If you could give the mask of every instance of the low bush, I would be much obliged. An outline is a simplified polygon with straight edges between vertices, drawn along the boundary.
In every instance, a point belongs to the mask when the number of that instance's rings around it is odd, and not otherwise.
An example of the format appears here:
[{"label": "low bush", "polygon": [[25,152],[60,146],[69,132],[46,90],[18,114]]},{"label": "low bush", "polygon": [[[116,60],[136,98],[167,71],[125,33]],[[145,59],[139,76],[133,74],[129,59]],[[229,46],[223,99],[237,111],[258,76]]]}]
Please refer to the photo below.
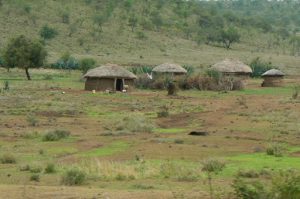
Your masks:
[{"label": "low bush", "polygon": [[268,155],[272,155],[276,157],[280,157],[283,156],[285,150],[284,146],[279,143],[271,143],[266,149],[266,154]]},{"label": "low bush", "polygon": [[28,114],[30,115],[27,115],[26,119],[30,126],[37,126],[38,122],[39,122],[36,116],[32,114]]},{"label": "low bush", "polygon": [[40,175],[38,174],[32,174],[30,178],[30,182],[31,181],[39,182],[40,180]]},{"label": "low bush", "polygon": [[239,172],[238,170],[237,176],[247,178],[258,178],[260,176],[259,172],[258,172],[254,170],[240,170]]},{"label": "low bush", "polygon": [[153,132],[154,126],[151,121],[148,120],[148,119],[141,115],[133,115],[131,116],[125,117],[120,121],[115,124],[116,128],[115,130],[119,132],[124,132],[133,133],[144,132],[149,133]]},{"label": "low bush", "polygon": [[269,70],[273,68],[271,62],[266,62],[262,60],[258,57],[254,59],[253,59],[250,64],[250,66],[252,69],[253,73],[250,75],[253,77],[261,77],[262,74]]},{"label": "low bush", "polygon": [[53,163],[49,163],[49,165],[48,163],[45,169],[45,173],[49,174],[54,173],[56,172],[55,165]]},{"label": "low bush", "polygon": [[16,162],[16,158],[11,154],[6,154],[2,155],[2,157],[0,158],[0,162],[3,164],[15,164]]},{"label": "low bush", "polygon": [[50,27],[47,25],[46,25],[42,27],[40,31],[40,36],[45,40],[53,39],[58,33],[54,28]]},{"label": "low bush", "polygon": [[79,185],[83,184],[86,179],[86,174],[82,171],[78,169],[72,168],[74,169],[70,169],[65,172],[62,177],[62,184],[71,186],[75,185]]},{"label": "low bush", "polygon": [[69,131],[61,130],[54,130],[56,131],[51,131],[44,135],[43,140],[44,141],[56,141],[66,138],[70,135],[70,132]]},{"label": "low bush", "polygon": [[29,171],[32,173],[41,173],[42,172],[42,168],[38,166],[31,166]]},{"label": "low bush", "polygon": [[269,193],[261,182],[257,181],[252,181],[250,182],[242,180],[240,178],[236,178],[238,179],[235,179],[232,186],[233,186],[235,193],[235,194],[237,198],[246,199],[271,199]]},{"label": "low bush", "polygon": [[161,110],[157,112],[157,117],[159,118],[168,117],[169,115],[169,110],[168,106],[165,105],[161,107]]}]

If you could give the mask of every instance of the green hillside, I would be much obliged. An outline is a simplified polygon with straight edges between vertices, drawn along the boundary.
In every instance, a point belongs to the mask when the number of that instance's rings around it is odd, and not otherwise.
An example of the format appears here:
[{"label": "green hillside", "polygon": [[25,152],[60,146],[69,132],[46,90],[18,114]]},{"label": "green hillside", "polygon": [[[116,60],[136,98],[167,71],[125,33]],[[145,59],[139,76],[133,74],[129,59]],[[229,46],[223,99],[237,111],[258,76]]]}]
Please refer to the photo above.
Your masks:
[{"label": "green hillside", "polygon": [[[37,39],[41,39],[40,34],[41,28],[46,25],[56,32],[53,38],[44,41],[48,52],[47,63],[52,63],[59,59],[63,53],[70,52],[75,58],[92,57],[97,60],[98,64],[110,62],[121,64],[143,64],[152,65],[167,61],[193,65],[200,68],[205,68],[211,64],[226,57],[236,57],[248,63],[256,56],[268,61],[290,73],[295,71],[300,72],[298,66],[300,61],[299,57],[300,45],[299,33],[300,21],[300,10],[299,1],[270,2],[266,1],[223,1],[213,2],[169,0],[128,0],[124,1],[110,0],[0,0],[0,50],[4,49],[9,39],[21,34]],[[223,31],[232,27],[239,32],[240,42],[233,44],[229,50],[225,49],[216,37]]]}]

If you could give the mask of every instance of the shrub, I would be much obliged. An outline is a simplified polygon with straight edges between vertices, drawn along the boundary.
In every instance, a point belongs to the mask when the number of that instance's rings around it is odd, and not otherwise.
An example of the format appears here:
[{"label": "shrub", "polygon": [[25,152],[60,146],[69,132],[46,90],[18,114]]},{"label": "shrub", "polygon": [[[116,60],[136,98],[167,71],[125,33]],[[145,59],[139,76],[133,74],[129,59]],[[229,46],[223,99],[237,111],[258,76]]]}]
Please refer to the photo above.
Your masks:
[{"label": "shrub", "polygon": [[54,69],[61,69],[72,70],[76,70],[80,68],[80,64],[78,60],[73,57],[67,52],[65,53],[64,53],[60,59],[55,62],[57,63],[51,64],[51,67]]},{"label": "shrub", "polygon": [[70,134],[70,132],[69,131],[61,130],[54,130],[56,131],[51,131],[44,135],[43,140],[44,141],[57,141],[63,139],[63,138],[67,138]]},{"label": "shrub", "polygon": [[36,167],[30,167],[30,172],[33,173],[41,173],[42,172],[42,168],[38,166],[34,166]]},{"label": "shrub", "polygon": [[28,165],[24,165],[20,167],[20,171],[30,171],[30,166]]},{"label": "shrub", "polygon": [[136,32],[136,38],[142,40],[147,39],[147,37],[145,33],[141,31],[137,31],[139,32]]},{"label": "shrub", "polygon": [[49,165],[48,163],[45,169],[45,173],[49,174],[54,173],[56,172],[55,165],[53,163],[49,163]]},{"label": "shrub", "polygon": [[239,170],[237,174],[239,177],[252,178],[258,178],[260,174],[256,171],[254,170],[241,170],[240,171]]},{"label": "shrub", "polygon": [[52,39],[58,34],[56,30],[54,28],[47,26],[49,25],[44,25],[41,29],[40,31],[40,35],[44,40],[48,40]]},{"label": "shrub", "polygon": [[272,188],[271,192],[273,193],[273,198],[286,199],[295,199],[300,198],[300,176],[298,172],[292,171],[281,171],[277,176],[273,177],[272,184]]},{"label": "shrub", "polygon": [[211,173],[217,173],[223,170],[224,166],[225,168],[225,163],[217,159],[208,159],[202,162],[202,164],[203,168],[202,166],[202,171],[208,172]]},{"label": "shrub", "polygon": [[90,58],[84,58],[80,60],[80,69],[83,74],[84,74],[89,70],[93,68],[95,66],[96,62],[94,59]]},{"label": "shrub", "polygon": [[0,162],[3,164],[15,164],[16,162],[16,161],[15,157],[11,154],[5,154],[0,158]]},{"label": "shrub", "polygon": [[271,69],[272,69],[272,64],[271,62],[267,62],[263,61],[258,57],[254,59],[253,59],[250,64],[250,68],[251,67],[253,72],[251,76],[254,77],[261,77],[262,74]]},{"label": "shrub", "polygon": [[27,115],[26,119],[30,126],[37,126],[38,122],[39,122],[37,118],[35,118],[37,117],[32,114],[28,114],[30,115]]},{"label": "shrub", "polygon": [[162,106],[160,111],[158,113],[157,111],[157,116],[158,118],[167,117],[169,116],[169,110],[168,106],[164,105],[165,106]]},{"label": "shrub", "polygon": [[148,121],[144,116],[140,115],[135,115],[137,116],[132,116],[124,117],[121,121],[117,122],[116,126],[116,130],[120,132],[127,132],[131,133],[144,132],[149,133],[153,132],[154,127],[151,121]]},{"label": "shrub", "polygon": [[184,144],[184,140],[179,139],[175,139],[174,142],[176,144]]},{"label": "shrub", "polygon": [[267,155],[272,155],[276,157],[280,157],[283,156],[285,148],[284,150],[284,148],[281,144],[277,143],[272,143],[267,147],[266,151]]},{"label": "shrub", "polygon": [[4,85],[3,90],[5,91],[9,91],[10,89],[9,81],[5,80],[7,81],[4,81]]},{"label": "shrub", "polygon": [[299,95],[300,91],[300,86],[295,86],[293,90],[292,99],[297,99]]},{"label": "shrub", "polygon": [[194,73],[195,69],[193,66],[189,65],[183,65],[183,68],[186,69],[187,73],[188,76],[192,75]]},{"label": "shrub", "polygon": [[271,199],[264,185],[258,181],[247,182],[238,178],[236,179],[235,179],[232,186],[233,186],[235,193],[235,194],[238,198],[245,199],[266,199],[270,198]]},{"label": "shrub", "polygon": [[86,174],[78,169],[73,168],[66,171],[62,177],[62,184],[71,186],[74,185],[79,185],[83,184],[86,179]]},{"label": "shrub", "polygon": [[39,182],[40,180],[40,175],[38,174],[32,174],[30,178],[30,181],[34,181]]}]

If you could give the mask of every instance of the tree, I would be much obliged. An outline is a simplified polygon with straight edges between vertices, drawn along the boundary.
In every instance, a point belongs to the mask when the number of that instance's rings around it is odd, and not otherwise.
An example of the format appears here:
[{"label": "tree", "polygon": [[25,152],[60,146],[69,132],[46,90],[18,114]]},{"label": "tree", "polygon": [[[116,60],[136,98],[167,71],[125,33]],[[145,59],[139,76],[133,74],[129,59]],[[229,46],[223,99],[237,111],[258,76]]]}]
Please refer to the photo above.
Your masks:
[{"label": "tree", "polygon": [[31,79],[29,72],[29,68],[38,68],[42,66],[45,60],[47,53],[44,46],[38,41],[33,41],[27,38],[23,35],[20,36],[12,39],[11,39],[6,48],[4,52],[4,58],[5,64],[9,67],[15,67],[22,68],[25,70],[27,77],[28,80],[32,80]]},{"label": "tree", "polygon": [[138,23],[138,19],[135,15],[131,15],[129,19],[128,20],[128,25],[131,27],[132,31],[133,33],[134,31],[134,27],[135,29]]},{"label": "tree", "polygon": [[97,25],[101,33],[103,30],[103,28],[102,27],[106,20],[107,20],[105,16],[103,15],[96,15],[93,17],[93,21],[95,25]]},{"label": "tree", "polygon": [[224,29],[221,31],[220,38],[220,43],[221,41],[226,49],[230,49],[231,45],[235,42],[239,42],[240,40],[240,35],[236,28],[232,27],[227,28],[229,29]]},{"label": "tree", "polygon": [[94,59],[90,58],[84,58],[80,60],[80,69],[84,75],[88,70],[89,70],[95,66],[96,62]]},{"label": "tree", "polygon": [[296,35],[292,36],[290,40],[290,44],[292,45],[292,54],[295,55],[299,54],[300,52],[300,35]]},{"label": "tree", "polygon": [[47,25],[46,25],[42,27],[40,31],[40,35],[44,40],[48,40],[47,39],[49,40],[52,39],[58,34],[56,30],[54,28],[50,27]]}]

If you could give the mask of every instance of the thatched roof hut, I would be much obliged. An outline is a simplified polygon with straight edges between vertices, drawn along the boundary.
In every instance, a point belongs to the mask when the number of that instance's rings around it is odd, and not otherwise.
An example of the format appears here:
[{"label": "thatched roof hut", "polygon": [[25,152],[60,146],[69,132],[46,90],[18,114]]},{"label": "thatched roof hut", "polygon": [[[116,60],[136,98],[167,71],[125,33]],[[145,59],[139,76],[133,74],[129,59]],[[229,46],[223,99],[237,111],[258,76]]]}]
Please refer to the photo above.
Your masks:
[{"label": "thatched roof hut", "polygon": [[152,72],[157,73],[171,74],[176,75],[182,75],[187,73],[186,69],[185,69],[181,66],[177,64],[168,63],[164,63],[164,64],[159,65],[153,68]]},{"label": "thatched roof hut", "polygon": [[283,79],[285,75],[284,73],[279,70],[275,69],[271,69],[271,70],[266,71],[262,76],[264,80],[262,84],[262,87],[278,87],[283,86]]},{"label": "thatched roof hut", "polygon": [[134,81],[137,77],[134,74],[122,67],[114,64],[108,64],[89,70],[84,76],[85,79],[86,77],[85,90],[96,90],[100,91],[100,90],[104,91],[106,90],[115,91],[122,91],[128,87],[129,88],[133,87]]},{"label": "thatched roof hut", "polygon": [[252,71],[251,67],[238,60],[232,59],[226,59],[222,61],[215,64],[211,67],[211,69],[219,72],[226,75],[243,76],[249,76],[252,72]]}]

